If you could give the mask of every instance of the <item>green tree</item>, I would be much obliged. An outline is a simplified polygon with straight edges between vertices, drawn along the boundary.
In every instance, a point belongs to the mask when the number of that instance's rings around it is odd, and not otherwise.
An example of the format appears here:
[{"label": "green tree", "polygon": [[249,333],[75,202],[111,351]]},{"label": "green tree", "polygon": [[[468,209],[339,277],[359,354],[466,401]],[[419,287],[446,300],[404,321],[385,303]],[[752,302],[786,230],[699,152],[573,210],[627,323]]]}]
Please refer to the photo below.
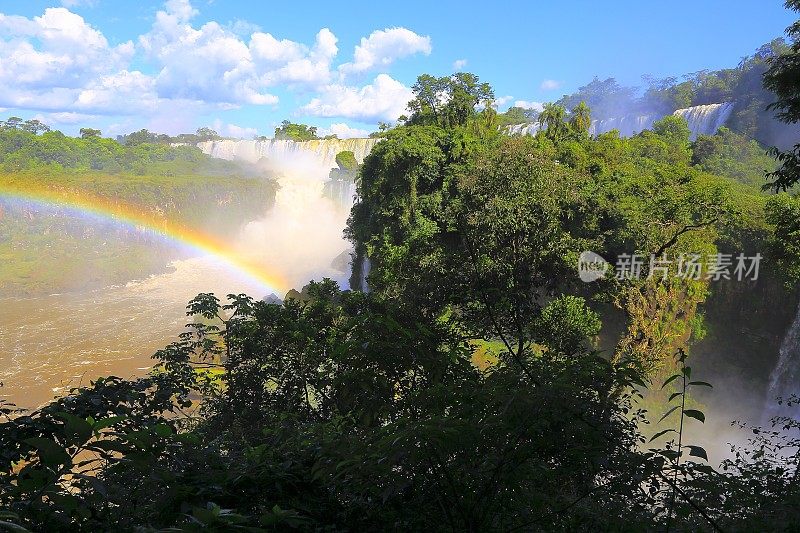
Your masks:
[{"label": "green tree", "polygon": [[292,140],[298,142],[314,140],[318,139],[316,127],[312,127],[302,124],[296,124],[292,123],[285,119],[278,128],[275,129],[275,139],[286,140]]},{"label": "green tree", "polygon": [[4,128],[15,129],[19,128],[23,124],[23,120],[19,117],[11,116],[4,122],[2,124]]},{"label": "green tree", "polygon": [[500,124],[504,126],[507,125],[530,123],[536,120],[537,114],[533,109],[525,109],[520,107],[512,106],[506,112],[499,115]]},{"label": "green tree", "polygon": [[217,139],[219,138],[219,134],[211,128],[207,127],[202,127],[197,129],[195,134],[200,141],[205,141]]},{"label": "green tree", "polygon": [[50,127],[40,121],[36,119],[32,119],[24,122],[20,127],[22,130],[36,135],[50,131]]},{"label": "green tree", "polygon": [[342,151],[337,154],[335,159],[336,163],[341,170],[352,171],[357,170],[358,164],[356,159],[352,151]]},{"label": "green tree", "polygon": [[587,135],[592,124],[591,111],[585,102],[581,101],[571,112],[569,124],[572,130],[582,135]]},{"label": "green tree", "polygon": [[566,116],[566,111],[564,107],[554,103],[546,103],[537,120],[546,137],[553,141],[557,141],[563,138],[567,132],[567,126],[565,122]]},{"label": "green tree", "polygon": [[458,73],[453,75],[437,78],[426,74],[419,76],[416,82],[412,87],[414,97],[408,105],[411,115],[408,120],[409,124],[425,125],[436,124],[442,127],[450,127],[463,126],[475,115],[477,106],[489,108],[494,98],[493,90],[488,83],[480,82],[478,77],[470,73]]},{"label": "green tree", "polygon": [[97,138],[101,137],[101,131],[97,129],[87,128],[80,128],[80,134],[82,139]]},{"label": "green tree", "polygon": [[[800,122],[800,19],[786,30],[787,35],[793,40],[791,50],[784,54],[778,55],[769,59],[769,69],[764,75],[764,86],[778,95],[778,100],[770,105],[770,109],[777,110],[779,118],[788,123],[795,123]],[[800,142],[792,150],[783,152],[773,148],[772,153],[782,166],[776,171],[767,175],[772,181],[765,186],[777,190],[786,190],[800,181]],[[786,0],[785,6],[796,11],[800,11],[800,0]]]}]

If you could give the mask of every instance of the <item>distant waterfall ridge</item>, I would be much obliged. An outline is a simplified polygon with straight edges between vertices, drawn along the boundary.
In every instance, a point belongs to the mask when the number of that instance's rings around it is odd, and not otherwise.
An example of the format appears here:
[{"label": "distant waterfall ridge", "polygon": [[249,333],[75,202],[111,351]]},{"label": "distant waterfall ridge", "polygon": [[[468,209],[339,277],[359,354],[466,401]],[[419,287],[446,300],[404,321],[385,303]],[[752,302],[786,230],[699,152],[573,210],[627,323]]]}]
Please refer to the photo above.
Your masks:
[{"label": "distant waterfall ridge", "polygon": [[619,118],[612,118],[600,120],[593,120],[589,130],[590,135],[597,135],[617,129],[622,137],[629,137],[648,129],[652,129],[653,124],[658,118],[656,115],[648,114],[646,115],[626,115]]},{"label": "distant waterfall ridge", "polygon": [[333,139],[298,142],[287,140],[223,140],[202,142],[197,145],[205,154],[218,158],[264,164],[276,178],[280,186],[273,208],[261,219],[248,223],[241,232],[240,243],[248,250],[262,251],[264,263],[280,271],[299,289],[310,280],[326,277],[339,281],[346,288],[350,272],[342,272],[341,258],[351,247],[342,234],[356,194],[355,173],[337,168],[336,155],[344,151],[351,151],[360,164],[380,139]]},{"label": "distant waterfall ridge", "polygon": [[679,116],[687,120],[690,130],[692,133],[691,139],[694,140],[700,135],[713,135],[719,128],[723,126],[730,116],[733,110],[734,103],[721,103],[696,106],[684,109],[680,109],[674,112],[674,116]]},{"label": "distant waterfall ridge", "polygon": [[778,361],[770,376],[770,383],[768,391],[766,413],[771,415],[780,414],[785,411],[775,404],[776,398],[781,397],[785,400],[793,394],[800,396],[800,306],[795,318],[782,342]]},{"label": "distant waterfall ridge", "polygon": [[260,140],[217,140],[198,143],[198,147],[206,154],[213,157],[231,160],[241,160],[254,163],[264,158],[272,160],[284,160],[299,156],[314,158],[322,168],[328,169],[336,167],[335,159],[337,154],[343,151],[352,151],[357,161],[361,163],[380,139],[365,138],[355,139],[329,139],[298,142],[290,140],[278,140],[274,139]]},{"label": "distant waterfall ridge", "polygon": [[[699,135],[713,135],[729,118],[733,110],[734,103],[720,103],[696,106],[677,110],[672,114],[681,117],[687,120],[691,134],[691,139],[695,140]],[[664,116],[652,113],[642,115],[625,115],[615,118],[594,119],[589,129],[589,133],[595,136],[615,130],[619,131],[622,137],[630,137],[643,131],[652,129],[655,122]],[[517,124],[506,127],[505,132],[510,135],[535,135],[541,128],[538,122],[533,123]]]}]

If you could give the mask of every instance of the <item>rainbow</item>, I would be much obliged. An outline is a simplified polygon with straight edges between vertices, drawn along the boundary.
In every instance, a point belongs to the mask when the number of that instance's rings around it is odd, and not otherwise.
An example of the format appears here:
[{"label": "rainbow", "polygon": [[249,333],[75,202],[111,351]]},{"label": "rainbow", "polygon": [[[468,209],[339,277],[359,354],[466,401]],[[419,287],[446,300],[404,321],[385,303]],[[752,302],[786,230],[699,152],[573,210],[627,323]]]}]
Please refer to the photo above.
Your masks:
[{"label": "rainbow", "polygon": [[27,185],[10,185],[0,183],[0,199],[29,202],[43,207],[68,209],[83,215],[95,217],[138,229],[146,229],[177,244],[186,246],[204,255],[211,255],[233,269],[261,285],[268,291],[282,296],[288,288],[288,283],[281,275],[265,270],[263,265],[254,262],[217,237],[165,219],[154,214],[148,213],[140,207],[115,199],[64,189],[59,190]]}]

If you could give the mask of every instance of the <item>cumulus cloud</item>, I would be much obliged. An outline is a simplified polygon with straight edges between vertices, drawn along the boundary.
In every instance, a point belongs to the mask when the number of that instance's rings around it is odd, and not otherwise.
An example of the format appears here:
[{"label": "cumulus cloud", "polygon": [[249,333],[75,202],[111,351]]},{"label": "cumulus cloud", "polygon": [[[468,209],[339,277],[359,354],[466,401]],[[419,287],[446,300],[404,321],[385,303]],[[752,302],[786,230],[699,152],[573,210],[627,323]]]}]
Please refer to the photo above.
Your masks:
[{"label": "cumulus cloud", "polygon": [[494,102],[494,106],[497,110],[498,109],[504,106],[513,100],[513,96],[507,95],[508,96],[503,96],[495,98]]},{"label": "cumulus cloud", "polygon": [[31,88],[43,88],[56,87],[71,88],[80,87],[98,74],[103,73],[127,63],[134,54],[133,42],[127,42],[115,47],[110,46],[103,34],[89,25],[82,17],[64,8],[47,8],[42,16],[29,19],[24,17],[0,15],[0,56],[4,58],[0,65],[0,83]]},{"label": "cumulus cloud", "polygon": [[83,88],[93,83],[100,77],[114,71],[127,64],[134,54],[134,45],[131,41],[112,47],[100,31],[95,29],[80,16],[64,8],[47,8],[41,16],[29,19],[25,17],[0,15],[0,81],[0,105],[35,110],[65,110],[72,106]]},{"label": "cumulus cloud", "polygon": [[460,71],[467,65],[468,61],[465,59],[458,59],[452,64],[452,69],[457,72]]},{"label": "cumulus cloud", "polygon": [[[134,41],[111,45],[103,33],[66,7],[48,7],[40,16],[28,17],[0,14],[0,107],[40,113],[54,123],[70,124],[80,119],[106,115],[118,117],[113,124],[123,129],[135,116],[150,128],[168,132],[191,123],[198,114],[250,105],[275,106],[280,90],[311,93],[301,111],[314,116],[346,118],[363,122],[392,121],[402,114],[412,95],[409,88],[382,72],[367,84],[344,81],[347,75],[382,70],[403,57],[431,53],[431,39],[404,28],[389,28],[372,32],[355,47],[352,60],[337,67],[338,39],[330,29],[322,28],[310,41],[300,42],[269,33],[246,21],[196,23],[198,12],[190,0],[167,0],[155,15],[150,28]],[[363,136],[368,132],[338,122],[328,129],[342,137]],[[252,129],[221,123],[226,135],[250,137]],[[93,6],[98,0],[61,0],[62,6]]]},{"label": "cumulus cloud", "polygon": [[257,135],[258,131],[256,128],[239,126],[235,124],[225,124],[221,119],[216,119],[213,123],[211,127],[221,135],[225,137],[229,137],[241,139],[250,139]]},{"label": "cumulus cloud", "polygon": [[354,138],[363,138],[368,137],[370,131],[364,129],[354,128],[345,123],[334,123],[328,128],[320,128],[320,133],[323,137],[331,134],[335,135],[341,139]]},{"label": "cumulus cloud", "polygon": [[[309,49],[305,46],[291,41],[278,41],[267,34],[265,38],[254,34],[253,39],[258,38],[261,49],[256,53],[256,57],[264,59],[270,67],[261,75],[260,80],[267,86],[274,86],[280,84],[285,84],[292,87],[315,88],[330,81],[331,77],[331,63],[338,52],[337,39],[333,33],[327,28],[323,28],[316,34],[314,46]],[[251,39],[251,50],[254,45]]]},{"label": "cumulus cloud", "polygon": [[81,90],[76,99],[74,105],[74,109],[110,114],[141,113],[155,110],[158,103],[158,98],[155,91],[155,79],[138,71],[122,71],[102,77]]},{"label": "cumulus cloud", "polygon": [[405,112],[407,104],[413,97],[412,90],[386,74],[379,74],[371,84],[359,88],[336,84],[329,85],[322,88],[319,97],[312,99],[309,103],[302,107],[301,111],[313,116],[349,118],[364,122],[393,121]]},{"label": "cumulus cloud", "polygon": [[410,30],[402,27],[373,31],[369,36],[361,39],[360,44],[355,47],[353,62],[342,64],[338,69],[343,73],[358,73],[376,69],[386,68],[398,59],[420,53],[429,55],[432,49],[430,36],[421,36]]},{"label": "cumulus cloud", "polygon": [[187,0],[169,0],[165,5],[165,9],[158,12],[152,30],[139,38],[140,45],[161,67],[156,79],[156,88],[159,96],[172,99],[185,99],[216,103],[265,105],[277,103],[277,97],[264,91],[265,84],[259,80],[250,49],[240,38],[212,20],[196,30],[189,21],[198,13]]},{"label": "cumulus cloud", "polygon": [[237,106],[245,104],[266,105],[277,104],[278,98],[267,90],[279,84],[312,88],[331,82],[331,63],[338,52],[336,36],[326,27],[317,33],[314,44],[310,46],[287,39],[280,39],[269,33],[257,31],[250,35],[249,41],[245,41],[233,31],[213,21],[196,28],[190,23],[196,12],[187,0],[171,0],[157,15],[151,31],[138,39],[142,49],[161,66],[155,82],[159,96],[167,98],[182,98]]},{"label": "cumulus cloud", "polygon": [[544,79],[540,85],[541,89],[546,91],[559,89],[562,85],[562,82],[556,80],[548,79]]},{"label": "cumulus cloud", "polygon": [[544,107],[542,103],[533,101],[517,100],[513,103],[515,107],[519,107],[525,109],[530,109],[541,112]]},{"label": "cumulus cloud", "polygon": [[59,125],[63,124],[68,125],[81,124],[85,124],[90,121],[98,119],[98,116],[73,112],[56,112],[52,113],[38,114],[32,118],[39,120],[44,123],[50,125]]}]

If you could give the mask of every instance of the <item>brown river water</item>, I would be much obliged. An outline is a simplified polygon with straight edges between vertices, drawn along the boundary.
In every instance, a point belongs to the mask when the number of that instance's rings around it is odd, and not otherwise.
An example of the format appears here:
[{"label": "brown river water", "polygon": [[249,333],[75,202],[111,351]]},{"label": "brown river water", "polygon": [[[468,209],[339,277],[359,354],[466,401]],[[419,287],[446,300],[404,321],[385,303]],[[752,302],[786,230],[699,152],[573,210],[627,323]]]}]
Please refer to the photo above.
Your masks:
[{"label": "brown river water", "polygon": [[185,312],[185,305],[200,292],[214,292],[221,300],[227,293],[245,293],[257,298],[263,297],[268,289],[235,273],[210,258],[194,258],[171,263],[172,271],[143,280],[84,293],[56,294],[41,297],[0,299],[0,398],[22,407],[33,408],[81,384],[85,385],[100,376],[114,375],[126,378],[145,374],[154,362],[151,358],[154,352],[176,339],[188,321]]}]

